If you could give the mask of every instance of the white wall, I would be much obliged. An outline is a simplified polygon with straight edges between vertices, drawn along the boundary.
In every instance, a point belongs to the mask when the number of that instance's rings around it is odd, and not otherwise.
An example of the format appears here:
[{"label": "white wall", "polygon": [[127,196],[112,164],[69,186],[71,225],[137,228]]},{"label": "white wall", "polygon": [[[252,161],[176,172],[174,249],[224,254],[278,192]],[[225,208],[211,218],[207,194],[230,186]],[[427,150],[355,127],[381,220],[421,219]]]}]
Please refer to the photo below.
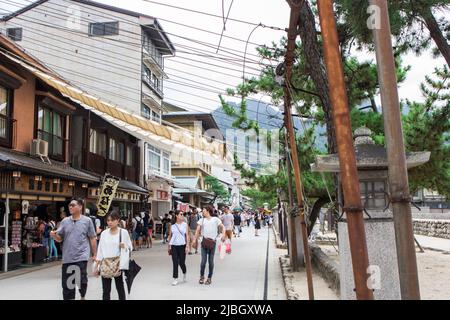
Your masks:
[{"label": "white wall", "polygon": [[[16,43],[69,81],[86,91],[136,114],[140,114],[141,92],[141,29],[138,18],[87,5],[64,0],[51,0],[1,24],[0,31],[6,35],[6,28],[13,27],[23,27],[22,41]],[[89,37],[88,32],[89,22],[111,22],[119,20],[119,35],[103,37]]]}]

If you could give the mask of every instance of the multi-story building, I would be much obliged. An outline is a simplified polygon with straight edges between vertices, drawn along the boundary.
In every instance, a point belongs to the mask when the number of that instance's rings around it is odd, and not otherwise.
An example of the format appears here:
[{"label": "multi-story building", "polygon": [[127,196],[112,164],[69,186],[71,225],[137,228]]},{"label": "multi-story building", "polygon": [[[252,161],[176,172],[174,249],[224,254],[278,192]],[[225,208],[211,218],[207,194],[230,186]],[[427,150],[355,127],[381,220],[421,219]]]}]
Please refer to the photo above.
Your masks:
[{"label": "multi-story building", "polygon": [[[0,19],[0,32],[7,36],[70,82],[84,90],[132,114],[143,118],[153,123],[161,124],[164,77],[164,57],[175,55],[175,48],[162,28],[157,19],[151,16],[91,1],[81,0],[40,0]],[[150,202],[157,205],[156,215],[160,215],[170,208],[170,166],[171,158],[170,147],[159,140],[148,138],[139,142],[140,154],[140,183],[150,188]]]}]

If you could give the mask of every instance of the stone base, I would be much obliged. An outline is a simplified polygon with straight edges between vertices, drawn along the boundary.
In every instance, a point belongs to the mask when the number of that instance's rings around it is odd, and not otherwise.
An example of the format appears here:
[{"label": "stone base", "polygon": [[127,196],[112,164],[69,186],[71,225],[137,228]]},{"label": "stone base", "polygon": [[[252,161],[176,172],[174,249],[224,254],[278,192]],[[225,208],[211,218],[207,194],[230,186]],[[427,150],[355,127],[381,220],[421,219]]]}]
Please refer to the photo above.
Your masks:
[{"label": "stone base", "polygon": [[[372,268],[370,282],[374,291],[374,298],[377,300],[401,300],[395,237],[394,224],[391,219],[370,219],[365,221],[365,228],[369,258],[369,263]],[[349,242],[347,222],[343,221],[338,223],[339,233],[340,272],[341,299],[346,300],[356,300],[355,289]]]}]

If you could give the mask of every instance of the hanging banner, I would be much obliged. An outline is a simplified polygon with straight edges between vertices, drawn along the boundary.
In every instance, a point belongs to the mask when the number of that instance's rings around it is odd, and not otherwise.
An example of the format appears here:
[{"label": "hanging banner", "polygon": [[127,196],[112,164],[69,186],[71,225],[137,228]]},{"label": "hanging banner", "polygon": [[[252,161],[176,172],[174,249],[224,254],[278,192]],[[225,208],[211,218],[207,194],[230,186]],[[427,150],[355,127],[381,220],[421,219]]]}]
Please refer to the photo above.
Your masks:
[{"label": "hanging banner", "polygon": [[111,175],[105,175],[101,188],[101,192],[97,204],[98,211],[97,215],[103,217],[108,213],[110,206],[115,196],[120,180],[120,179]]}]

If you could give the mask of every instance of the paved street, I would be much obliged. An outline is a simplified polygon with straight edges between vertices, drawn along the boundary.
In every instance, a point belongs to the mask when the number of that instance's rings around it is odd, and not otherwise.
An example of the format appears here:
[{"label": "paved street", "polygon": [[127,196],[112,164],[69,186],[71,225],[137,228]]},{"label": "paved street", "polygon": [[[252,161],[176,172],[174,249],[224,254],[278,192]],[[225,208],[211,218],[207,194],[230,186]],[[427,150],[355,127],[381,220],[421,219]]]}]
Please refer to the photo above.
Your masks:
[{"label": "paved street", "polygon": [[415,235],[416,238],[420,245],[425,248],[431,248],[436,250],[450,252],[450,240],[441,238],[425,236],[421,235]]},{"label": "paved street", "polygon": [[[200,255],[187,256],[188,282],[175,287],[171,287],[172,275],[172,264],[171,259],[167,254],[167,247],[159,242],[151,249],[146,249],[135,253],[134,258],[143,268],[135,282],[129,299],[154,299],[158,300],[191,299],[195,300],[204,299],[238,299],[263,300],[267,244],[267,229],[263,229],[259,238],[254,236],[253,228],[244,228],[243,236],[233,239],[233,252],[222,261],[216,251],[215,268],[212,286],[198,285],[200,260]],[[56,266],[0,281],[0,300],[17,299],[63,299],[60,287],[60,266]],[[272,230],[270,236],[268,299],[286,299],[285,290],[283,286],[280,268],[278,260],[278,255],[274,254],[275,248]],[[88,290],[86,298],[90,300],[101,299],[101,280],[90,276]],[[117,300],[117,295],[113,284],[112,298]]]}]

